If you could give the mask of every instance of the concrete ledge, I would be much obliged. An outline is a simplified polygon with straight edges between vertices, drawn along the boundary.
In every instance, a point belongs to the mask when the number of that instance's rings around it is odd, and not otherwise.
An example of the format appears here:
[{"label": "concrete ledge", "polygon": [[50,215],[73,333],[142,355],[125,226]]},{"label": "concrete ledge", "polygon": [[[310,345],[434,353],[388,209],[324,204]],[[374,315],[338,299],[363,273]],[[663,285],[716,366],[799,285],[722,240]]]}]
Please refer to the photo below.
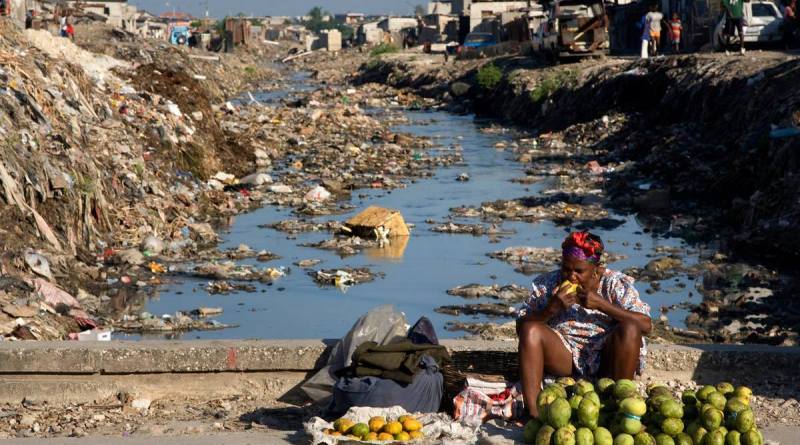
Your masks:
[{"label": "concrete ledge", "polygon": [[[55,342],[12,342],[0,343],[0,375],[41,374],[134,374],[291,371],[307,372],[323,367],[335,340],[231,340],[227,341]],[[800,348],[753,345],[650,345],[646,368],[653,370],[678,371],[704,370],[723,372],[736,368],[770,373],[787,371],[794,375],[800,356]],[[443,342],[452,352],[456,366],[461,369],[479,372],[514,372],[517,366],[516,341],[482,341],[448,340]]]}]

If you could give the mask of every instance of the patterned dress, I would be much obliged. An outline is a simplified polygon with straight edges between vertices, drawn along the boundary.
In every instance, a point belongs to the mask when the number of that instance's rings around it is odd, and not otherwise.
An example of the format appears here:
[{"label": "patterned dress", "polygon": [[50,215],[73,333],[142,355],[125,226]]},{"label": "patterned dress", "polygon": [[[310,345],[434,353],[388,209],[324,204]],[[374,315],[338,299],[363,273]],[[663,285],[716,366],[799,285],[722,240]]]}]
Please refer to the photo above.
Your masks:
[{"label": "patterned dress", "polygon": [[[599,370],[601,352],[608,336],[617,323],[614,319],[600,311],[587,309],[576,303],[567,310],[561,312],[550,319],[547,324],[558,334],[565,346],[573,355],[574,368],[579,375],[595,375]],[[650,306],[640,299],[638,291],[634,287],[634,278],[617,271],[606,269],[599,283],[598,295],[629,311],[650,315]],[[539,312],[545,308],[551,293],[562,283],[560,271],[554,271],[539,276],[534,280],[532,293],[525,302],[519,315],[522,316],[529,312]],[[643,371],[646,353],[646,346],[644,340],[640,352],[640,361],[639,372]]]}]

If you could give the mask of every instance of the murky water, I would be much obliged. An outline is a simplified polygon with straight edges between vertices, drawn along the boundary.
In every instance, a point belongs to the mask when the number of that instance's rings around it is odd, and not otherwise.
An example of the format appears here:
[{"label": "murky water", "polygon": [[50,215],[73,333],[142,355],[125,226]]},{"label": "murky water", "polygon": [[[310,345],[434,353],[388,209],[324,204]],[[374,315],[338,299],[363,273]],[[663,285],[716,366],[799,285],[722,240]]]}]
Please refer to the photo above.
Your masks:
[{"label": "murky water", "polygon": [[[510,178],[524,176],[522,165],[510,160],[509,153],[494,149],[495,142],[511,139],[506,135],[480,132],[489,122],[440,112],[407,112],[410,123],[395,129],[431,137],[443,147],[461,144],[466,165],[439,169],[433,178],[422,180],[398,190],[363,190],[353,194],[353,202],[360,209],[373,205],[399,209],[408,222],[417,225],[404,249],[368,252],[342,259],[333,253],[298,245],[328,238],[328,233],[299,234],[295,239],[287,239],[287,234],[257,226],[292,217],[290,210],[268,207],[237,217],[224,236],[223,249],[244,243],[257,250],[266,249],[283,257],[267,265],[291,267],[291,273],[271,285],[259,285],[257,292],[226,295],[208,295],[203,288],[205,281],[189,279],[162,287],[158,298],[148,301],[146,310],[156,315],[205,306],[224,308],[224,313],[215,319],[240,327],[216,331],[186,333],[182,338],[339,338],[346,332],[359,315],[378,305],[391,303],[404,312],[411,323],[424,314],[433,321],[441,337],[459,337],[465,333],[445,331],[445,323],[458,318],[434,312],[434,308],[443,305],[482,302],[446,295],[447,288],[470,283],[530,286],[531,277],[515,272],[510,264],[486,257],[487,253],[511,246],[558,247],[569,228],[556,226],[551,223],[507,223],[502,226],[517,232],[494,243],[487,237],[433,233],[425,220],[445,220],[451,207],[479,204],[484,201],[535,195],[543,186],[511,183]],[[657,246],[682,246],[681,240],[651,237],[631,216],[610,215],[627,222],[612,230],[594,229],[607,243],[607,250],[628,255],[627,259],[609,265],[615,269],[642,266],[650,260]],[[305,271],[291,265],[295,261],[313,258],[324,261],[316,268],[365,267],[386,275],[372,282],[352,287],[345,294],[334,287],[318,287]],[[639,283],[639,290],[652,309],[651,316],[658,317],[660,307],[683,302],[695,283],[684,276],[662,283],[663,290],[645,294],[647,283]],[[671,324],[682,327],[686,312],[677,309],[668,314]],[[485,316],[462,316],[459,321],[482,321],[491,319]],[[472,178],[467,182],[458,182],[454,179],[464,171]],[[344,220],[353,214],[334,216]],[[690,264],[695,260],[690,257],[683,260]],[[679,284],[687,286],[679,291],[675,286]],[[634,250],[636,243],[641,243],[641,249]],[[498,323],[510,320],[494,318]],[[478,222],[467,218],[463,222]]]}]

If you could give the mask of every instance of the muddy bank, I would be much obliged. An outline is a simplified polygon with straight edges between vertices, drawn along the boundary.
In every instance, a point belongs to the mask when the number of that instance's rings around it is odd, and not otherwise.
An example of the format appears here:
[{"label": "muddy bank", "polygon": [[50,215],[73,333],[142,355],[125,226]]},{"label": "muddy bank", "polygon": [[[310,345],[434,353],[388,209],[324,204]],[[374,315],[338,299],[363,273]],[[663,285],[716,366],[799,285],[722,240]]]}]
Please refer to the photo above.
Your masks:
[{"label": "muddy bank", "polygon": [[[784,137],[771,130],[795,126],[800,97],[791,86],[800,81],[799,60],[779,54],[758,52],[748,56],[694,55],[637,61],[614,59],[551,67],[527,58],[503,58],[490,61],[445,63],[435,58],[404,54],[388,56],[363,64],[355,83],[369,85],[376,83],[426,96],[449,110],[503,118],[532,130],[536,138],[520,139],[504,149],[512,150],[518,161],[528,166],[528,177],[513,179],[526,185],[556,179],[559,185],[550,189],[551,194],[457,209],[454,214],[492,221],[514,220],[533,221],[539,217],[590,227],[615,223],[598,210],[606,208],[637,215],[649,231],[660,236],[680,236],[705,251],[702,261],[690,275],[703,277],[697,289],[705,301],[692,307],[684,337],[712,341],[756,341],[782,345],[796,342],[798,317],[791,297],[797,288],[796,271],[781,260],[799,258],[800,252],[793,241],[800,219],[797,137]],[[651,279],[654,272],[644,265],[628,272],[659,287],[668,274]],[[547,205],[560,206],[561,210],[577,209],[589,217],[573,218]],[[479,324],[465,329],[477,334],[485,325]],[[788,308],[778,316],[771,315],[777,306]],[[674,289],[691,297],[693,289]],[[769,296],[757,290],[761,286],[769,289]]]}]

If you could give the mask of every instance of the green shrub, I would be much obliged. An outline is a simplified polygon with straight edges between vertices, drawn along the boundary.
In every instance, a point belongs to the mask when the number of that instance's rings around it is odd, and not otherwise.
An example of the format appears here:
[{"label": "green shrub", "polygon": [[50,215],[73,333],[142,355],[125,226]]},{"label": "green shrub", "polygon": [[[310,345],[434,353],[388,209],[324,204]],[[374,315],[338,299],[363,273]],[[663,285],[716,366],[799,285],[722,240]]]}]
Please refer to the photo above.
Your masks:
[{"label": "green shrub", "polygon": [[392,44],[385,43],[381,43],[373,49],[369,54],[374,57],[379,56],[383,54],[394,53],[400,50],[398,47]]},{"label": "green shrub", "polygon": [[559,89],[574,86],[577,82],[577,71],[567,69],[551,73],[542,78],[540,82],[529,92],[530,98],[533,102],[539,102],[549,97]]},{"label": "green shrub", "polygon": [[489,63],[480,67],[477,73],[477,82],[480,87],[487,90],[493,90],[500,83],[503,74],[500,68],[493,63]]}]

